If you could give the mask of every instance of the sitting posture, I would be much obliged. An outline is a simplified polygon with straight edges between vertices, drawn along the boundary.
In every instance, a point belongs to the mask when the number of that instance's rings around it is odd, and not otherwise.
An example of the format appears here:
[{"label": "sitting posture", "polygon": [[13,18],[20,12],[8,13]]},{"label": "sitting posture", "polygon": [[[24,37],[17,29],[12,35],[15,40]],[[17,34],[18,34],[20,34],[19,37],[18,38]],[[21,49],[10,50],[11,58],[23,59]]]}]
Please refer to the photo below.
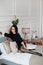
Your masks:
[{"label": "sitting posture", "polygon": [[3,34],[7,37],[8,37],[8,40],[11,41],[15,41],[16,42],[18,47],[18,51],[29,53],[37,55],[42,56],[42,54],[37,52],[31,51],[33,50],[26,49],[26,46],[23,40],[18,32],[18,30],[17,26],[12,25],[10,29],[10,33],[9,34],[7,33]]},{"label": "sitting posture", "polygon": [[23,44],[23,40],[18,32],[18,30],[17,26],[12,26],[10,30],[10,33],[8,34],[9,33],[5,33],[5,36],[8,37],[9,42],[10,41],[16,41],[16,42],[18,46],[18,50],[20,50],[21,46],[25,47],[24,42]]}]

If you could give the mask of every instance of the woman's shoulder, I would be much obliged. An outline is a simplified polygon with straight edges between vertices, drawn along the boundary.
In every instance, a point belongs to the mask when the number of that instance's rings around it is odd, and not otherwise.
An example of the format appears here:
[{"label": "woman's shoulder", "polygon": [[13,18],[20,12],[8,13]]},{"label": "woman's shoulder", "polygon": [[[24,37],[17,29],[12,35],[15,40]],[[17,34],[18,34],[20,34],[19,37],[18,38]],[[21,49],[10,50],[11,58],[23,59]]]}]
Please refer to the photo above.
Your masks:
[{"label": "woman's shoulder", "polygon": [[20,36],[20,34],[18,33],[16,34]]}]

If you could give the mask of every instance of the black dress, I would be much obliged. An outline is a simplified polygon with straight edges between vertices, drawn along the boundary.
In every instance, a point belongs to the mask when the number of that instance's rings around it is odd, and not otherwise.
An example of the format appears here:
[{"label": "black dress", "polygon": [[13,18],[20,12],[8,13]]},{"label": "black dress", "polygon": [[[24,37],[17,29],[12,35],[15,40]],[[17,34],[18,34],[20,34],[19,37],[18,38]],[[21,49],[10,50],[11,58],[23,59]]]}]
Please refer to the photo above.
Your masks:
[{"label": "black dress", "polygon": [[22,45],[21,43],[23,40],[20,35],[19,33],[15,34],[10,34],[7,33],[3,34],[7,37],[8,37],[12,39],[12,41],[16,41],[16,42],[18,46],[18,49],[19,51]]}]

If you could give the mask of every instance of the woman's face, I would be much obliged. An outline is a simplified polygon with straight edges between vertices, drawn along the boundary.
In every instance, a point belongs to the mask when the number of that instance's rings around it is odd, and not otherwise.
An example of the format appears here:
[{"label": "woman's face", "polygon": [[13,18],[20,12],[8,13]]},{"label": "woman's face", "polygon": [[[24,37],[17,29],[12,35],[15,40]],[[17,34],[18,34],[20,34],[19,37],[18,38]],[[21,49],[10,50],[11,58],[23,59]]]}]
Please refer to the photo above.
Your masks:
[{"label": "woman's face", "polygon": [[16,34],[16,31],[14,27],[12,27],[11,30],[12,33],[15,34]]}]

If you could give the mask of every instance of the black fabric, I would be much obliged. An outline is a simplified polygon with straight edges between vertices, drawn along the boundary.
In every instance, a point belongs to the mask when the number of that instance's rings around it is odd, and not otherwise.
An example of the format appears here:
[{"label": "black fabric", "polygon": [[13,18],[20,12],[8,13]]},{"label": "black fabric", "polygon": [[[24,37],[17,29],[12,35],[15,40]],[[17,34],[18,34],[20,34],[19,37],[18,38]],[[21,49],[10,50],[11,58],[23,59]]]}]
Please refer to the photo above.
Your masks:
[{"label": "black fabric", "polygon": [[4,34],[7,38],[8,37],[12,39],[12,41],[16,41],[17,45],[18,45],[18,49],[20,49],[22,45],[21,43],[23,40],[20,35],[19,33],[15,34],[10,34],[6,33]]}]

